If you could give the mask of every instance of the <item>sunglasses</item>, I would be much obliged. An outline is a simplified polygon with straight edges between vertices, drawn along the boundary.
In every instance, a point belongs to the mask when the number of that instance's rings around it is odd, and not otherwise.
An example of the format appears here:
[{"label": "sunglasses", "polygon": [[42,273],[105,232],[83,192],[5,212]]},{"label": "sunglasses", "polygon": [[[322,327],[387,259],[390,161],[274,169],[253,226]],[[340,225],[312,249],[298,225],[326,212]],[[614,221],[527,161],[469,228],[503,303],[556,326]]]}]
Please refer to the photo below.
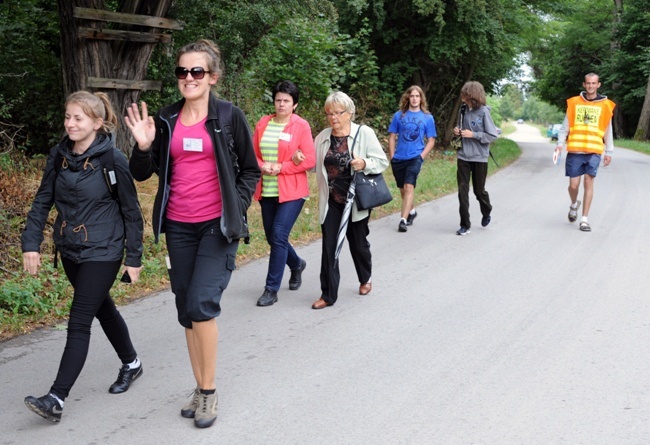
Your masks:
[{"label": "sunglasses", "polygon": [[191,75],[193,79],[198,80],[203,79],[206,73],[210,73],[210,72],[201,67],[194,67],[190,69],[183,67],[175,67],[175,75],[177,78],[182,80],[187,78],[188,74],[192,74]]}]

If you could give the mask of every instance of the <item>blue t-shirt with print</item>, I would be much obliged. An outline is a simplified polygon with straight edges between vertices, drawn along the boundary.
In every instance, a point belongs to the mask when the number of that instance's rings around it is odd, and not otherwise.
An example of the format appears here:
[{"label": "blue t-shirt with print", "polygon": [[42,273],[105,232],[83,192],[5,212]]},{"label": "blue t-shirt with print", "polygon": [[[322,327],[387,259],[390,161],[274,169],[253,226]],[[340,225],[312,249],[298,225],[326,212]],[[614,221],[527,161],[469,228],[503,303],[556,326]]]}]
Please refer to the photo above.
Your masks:
[{"label": "blue t-shirt with print", "polygon": [[388,129],[389,133],[393,133],[398,134],[396,149],[393,159],[404,160],[412,159],[422,154],[428,138],[437,136],[434,119],[431,114],[420,111],[414,112],[409,110],[405,114],[400,111],[395,113]]}]

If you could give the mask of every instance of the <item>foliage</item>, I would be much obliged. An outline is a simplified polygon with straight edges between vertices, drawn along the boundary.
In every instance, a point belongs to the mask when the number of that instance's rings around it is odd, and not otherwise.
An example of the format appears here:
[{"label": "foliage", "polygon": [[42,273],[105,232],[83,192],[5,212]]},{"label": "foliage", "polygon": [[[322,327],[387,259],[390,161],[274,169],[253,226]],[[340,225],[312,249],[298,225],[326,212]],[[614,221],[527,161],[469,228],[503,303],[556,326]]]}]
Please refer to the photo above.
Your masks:
[{"label": "foliage", "polygon": [[624,116],[624,120],[627,124],[624,130],[625,135],[634,135],[646,92],[646,87],[650,74],[650,14],[646,0],[626,0],[625,9],[621,17],[621,22],[614,36],[619,45],[618,50],[613,52],[610,59],[603,65],[603,80],[607,81],[607,85],[616,85],[615,96],[619,110]]},{"label": "foliage", "polygon": [[22,1],[14,0],[0,2],[0,81],[0,120],[24,126],[27,138],[21,141],[20,148],[29,154],[44,152],[58,139],[63,120],[61,108],[62,96],[58,22],[55,8],[51,1],[43,0]]}]

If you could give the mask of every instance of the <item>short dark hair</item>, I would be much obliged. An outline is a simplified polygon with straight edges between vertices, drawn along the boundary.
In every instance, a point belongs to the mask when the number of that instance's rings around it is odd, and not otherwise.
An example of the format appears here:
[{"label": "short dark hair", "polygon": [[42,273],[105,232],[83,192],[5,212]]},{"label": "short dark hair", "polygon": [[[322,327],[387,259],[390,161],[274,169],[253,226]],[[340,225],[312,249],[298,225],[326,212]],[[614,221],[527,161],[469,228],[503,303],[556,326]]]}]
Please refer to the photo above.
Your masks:
[{"label": "short dark hair", "polygon": [[278,93],[283,93],[288,94],[292,97],[294,105],[298,103],[299,99],[299,90],[297,86],[292,82],[288,80],[284,80],[276,83],[272,91],[273,101]]}]

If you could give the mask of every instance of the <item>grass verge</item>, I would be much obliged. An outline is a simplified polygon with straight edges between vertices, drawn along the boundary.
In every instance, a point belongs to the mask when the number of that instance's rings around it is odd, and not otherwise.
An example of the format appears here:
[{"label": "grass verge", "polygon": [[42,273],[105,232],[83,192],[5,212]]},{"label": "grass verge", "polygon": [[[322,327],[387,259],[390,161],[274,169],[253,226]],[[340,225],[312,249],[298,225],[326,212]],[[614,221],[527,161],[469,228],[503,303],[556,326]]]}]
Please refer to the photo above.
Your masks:
[{"label": "grass verge", "polygon": [[[71,302],[72,290],[61,267],[53,269],[52,254],[42,253],[42,267],[36,278],[22,272],[19,236],[28,209],[40,178],[31,177],[29,181],[22,182],[33,189],[32,194],[24,199],[22,215],[9,218],[0,211],[0,222],[7,222],[5,229],[12,233],[13,239],[7,243],[4,249],[12,268],[3,268],[1,272],[4,281],[0,285],[0,341],[43,327],[55,325],[64,321]],[[129,285],[118,282],[120,273],[110,293],[119,305],[158,291],[168,289],[169,285],[165,261],[166,249],[163,235],[159,244],[154,244],[150,221],[158,179],[153,178],[137,185],[141,204],[146,223],[143,263],[144,268],[139,282]],[[415,196],[417,203],[427,202],[456,191],[456,155],[454,151],[441,151],[435,150],[422,167]],[[318,205],[317,190],[314,174],[309,175],[311,193],[291,233],[291,243],[297,246],[306,244],[320,238],[320,227],[318,223]],[[259,204],[254,202],[248,212],[251,240],[250,245],[240,244],[237,261],[240,265],[269,254],[269,248],[264,237]],[[499,167],[490,159],[489,164],[489,174],[509,165],[519,157],[520,151],[515,142],[499,137],[491,146]],[[373,211],[373,219],[398,212],[402,203],[390,167],[385,173],[385,178],[395,199],[390,203]],[[42,252],[52,252],[51,227],[46,232]],[[265,278],[261,275],[258,279],[261,289]]]}]

